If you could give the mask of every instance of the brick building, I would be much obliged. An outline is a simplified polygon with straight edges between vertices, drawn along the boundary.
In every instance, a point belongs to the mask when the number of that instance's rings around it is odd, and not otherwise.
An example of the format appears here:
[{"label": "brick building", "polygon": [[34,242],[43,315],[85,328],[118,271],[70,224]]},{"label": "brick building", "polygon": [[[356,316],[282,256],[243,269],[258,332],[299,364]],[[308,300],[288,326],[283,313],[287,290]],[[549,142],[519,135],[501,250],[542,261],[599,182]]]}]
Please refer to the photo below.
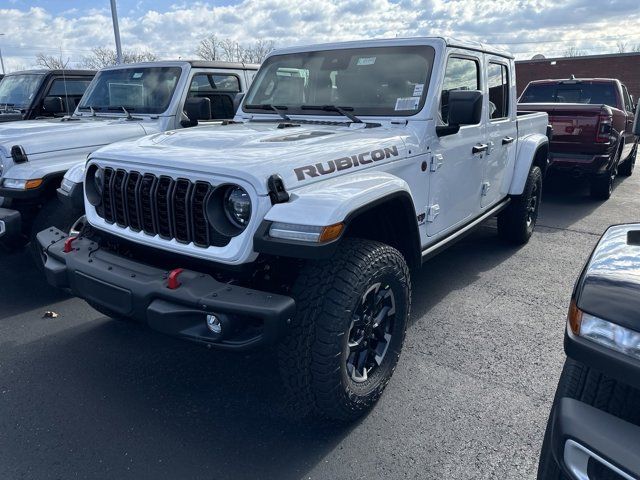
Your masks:
[{"label": "brick building", "polygon": [[598,77],[603,78],[616,78],[626,85],[636,102],[640,99],[640,52],[635,53],[607,54],[564,58],[550,58],[520,61],[516,61],[516,74],[518,94],[520,94],[529,82],[533,80],[546,79],[569,78],[572,73],[578,78]]}]

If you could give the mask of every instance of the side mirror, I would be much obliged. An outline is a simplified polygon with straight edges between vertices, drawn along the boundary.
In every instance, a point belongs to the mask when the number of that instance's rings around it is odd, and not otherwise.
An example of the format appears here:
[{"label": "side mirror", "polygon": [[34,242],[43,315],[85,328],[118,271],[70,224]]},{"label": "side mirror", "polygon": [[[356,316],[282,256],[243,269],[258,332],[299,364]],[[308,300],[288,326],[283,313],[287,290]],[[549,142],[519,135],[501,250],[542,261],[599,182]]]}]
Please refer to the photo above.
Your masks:
[{"label": "side mirror", "polygon": [[182,120],[181,123],[182,127],[194,126],[198,125],[198,120],[212,120],[211,100],[207,97],[195,97],[193,98],[189,98],[185,101],[184,112],[188,118],[188,120]]},{"label": "side mirror", "polygon": [[43,111],[49,114],[55,115],[56,114],[64,113],[65,111],[62,97],[46,97],[43,101]]},{"label": "side mirror", "polygon": [[637,109],[636,107],[635,119],[633,129],[634,136],[635,135],[640,137],[640,105],[638,105]]},{"label": "side mirror", "polygon": [[462,125],[474,125],[480,123],[482,114],[482,104],[483,96],[481,91],[475,90],[453,90],[448,93],[448,125],[440,126],[436,126],[436,132],[439,137],[445,136],[457,133]]},{"label": "side mirror", "polygon": [[234,98],[233,101],[233,105],[234,115],[236,111],[237,112],[244,97],[245,93],[237,93]]}]

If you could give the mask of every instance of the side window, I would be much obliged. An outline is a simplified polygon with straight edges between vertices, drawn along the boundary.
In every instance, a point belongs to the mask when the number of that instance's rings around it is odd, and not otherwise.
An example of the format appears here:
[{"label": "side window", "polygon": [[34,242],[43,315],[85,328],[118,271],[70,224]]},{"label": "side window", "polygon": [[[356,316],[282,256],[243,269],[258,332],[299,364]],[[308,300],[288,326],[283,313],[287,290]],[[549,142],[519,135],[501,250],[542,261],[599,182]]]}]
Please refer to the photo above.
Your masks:
[{"label": "side window", "polygon": [[449,92],[456,90],[480,90],[480,73],[479,62],[473,59],[458,57],[449,57],[445,72],[443,88],[441,95],[440,112],[444,124],[448,124],[448,104]]},{"label": "side window", "polygon": [[[195,116],[198,120],[215,120],[232,119],[235,113],[234,108],[234,100],[236,96],[240,91],[240,84],[238,75],[218,73],[209,74],[205,73],[198,73],[193,76],[189,89],[187,101],[185,108],[189,117]],[[194,99],[201,99],[197,101]]]},{"label": "side window", "polygon": [[505,65],[491,62],[488,68],[488,81],[489,97],[490,119],[502,119],[509,116],[509,91],[508,70]]},{"label": "side window", "polygon": [[632,112],[633,108],[631,100],[627,89],[626,86],[622,85],[624,101],[626,111],[628,112]]},{"label": "side window", "polygon": [[64,79],[60,78],[53,81],[47,96],[82,96],[89,84],[91,80],[75,79]]}]

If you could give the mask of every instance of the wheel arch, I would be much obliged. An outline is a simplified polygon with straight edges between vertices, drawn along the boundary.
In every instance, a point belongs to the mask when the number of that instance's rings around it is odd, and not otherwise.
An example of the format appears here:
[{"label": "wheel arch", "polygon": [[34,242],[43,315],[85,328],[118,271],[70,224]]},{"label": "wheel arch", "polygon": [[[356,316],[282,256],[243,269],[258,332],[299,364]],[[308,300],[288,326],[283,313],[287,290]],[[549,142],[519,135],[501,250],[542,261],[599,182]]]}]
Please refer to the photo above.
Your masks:
[{"label": "wheel arch", "polygon": [[547,135],[535,134],[523,138],[519,140],[519,148],[517,153],[516,164],[513,177],[509,191],[509,195],[521,195],[523,191],[531,167],[535,165],[540,167],[543,177],[546,173],[549,162],[549,141]]}]

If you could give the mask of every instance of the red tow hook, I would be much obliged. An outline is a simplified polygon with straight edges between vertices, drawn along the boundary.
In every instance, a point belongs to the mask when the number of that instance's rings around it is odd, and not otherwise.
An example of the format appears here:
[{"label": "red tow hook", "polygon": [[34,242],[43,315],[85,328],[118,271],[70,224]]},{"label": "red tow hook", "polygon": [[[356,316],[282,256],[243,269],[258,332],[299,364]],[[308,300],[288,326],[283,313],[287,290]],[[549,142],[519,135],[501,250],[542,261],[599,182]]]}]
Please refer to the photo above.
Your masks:
[{"label": "red tow hook", "polygon": [[68,237],[65,241],[63,249],[64,254],[65,253],[69,253],[73,251],[73,247],[72,245],[75,240],[79,237],[73,236],[72,237]]},{"label": "red tow hook", "polygon": [[182,268],[178,268],[171,271],[168,276],[168,281],[167,288],[174,290],[178,288],[181,284],[178,277],[184,271]]}]

